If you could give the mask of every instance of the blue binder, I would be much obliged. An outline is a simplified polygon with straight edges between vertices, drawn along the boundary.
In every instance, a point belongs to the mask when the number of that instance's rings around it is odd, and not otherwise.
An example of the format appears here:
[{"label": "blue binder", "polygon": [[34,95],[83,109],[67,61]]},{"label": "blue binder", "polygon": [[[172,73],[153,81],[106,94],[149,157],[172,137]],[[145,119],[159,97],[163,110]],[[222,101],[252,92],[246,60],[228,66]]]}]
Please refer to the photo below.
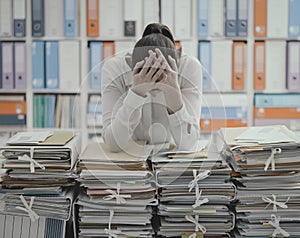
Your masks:
[{"label": "blue binder", "polygon": [[35,37],[40,37],[45,35],[45,28],[44,9],[44,0],[31,0],[31,4],[32,22],[32,36]]},{"label": "blue binder", "polygon": [[225,3],[225,36],[237,36],[237,0],[226,0]]},{"label": "blue binder", "polygon": [[248,34],[248,0],[237,0],[237,35],[240,36],[247,36]]},{"label": "blue binder", "polygon": [[300,35],[300,16],[299,18],[300,1],[298,0],[289,0],[289,4],[288,23],[288,36],[291,37],[299,37]]},{"label": "blue binder", "polygon": [[247,119],[247,108],[245,107],[202,107],[201,112],[201,119],[228,120]]},{"label": "blue binder", "polygon": [[300,107],[300,94],[294,93],[292,94],[255,94],[254,99],[254,106],[257,107]]},{"label": "blue binder", "polygon": [[202,65],[202,77],[203,81],[202,87],[203,85],[203,91],[210,91],[212,88],[211,81],[212,83],[211,76],[211,43],[208,41],[200,41],[199,44],[199,52],[198,57]]},{"label": "blue binder", "polygon": [[14,14],[13,25],[14,23],[14,36],[17,37],[25,37],[26,35],[26,0],[16,0],[12,3],[14,4],[13,6],[15,10],[16,8],[18,9],[13,11],[17,13],[18,14]]},{"label": "blue binder", "polygon": [[96,41],[90,43],[90,88],[96,90],[101,90],[101,73],[103,53],[103,43],[101,42],[96,42]]},{"label": "blue binder", "polygon": [[198,0],[198,10],[197,15],[198,15],[197,19],[198,29],[198,36],[201,37],[208,37],[209,35],[209,0]]},{"label": "blue binder", "polygon": [[55,89],[59,88],[59,45],[58,41],[47,41],[45,46],[46,56],[46,88],[51,89]]},{"label": "blue binder", "polygon": [[32,88],[38,89],[43,88],[45,88],[45,79],[44,72],[45,74],[44,63],[44,42],[42,41],[33,41],[32,44]]},{"label": "blue binder", "polygon": [[76,19],[77,21],[76,15],[77,17],[77,0],[64,0],[64,35],[67,37],[75,37],[77,34],[76,30],[77,30],[76,26],[77,24]]}]

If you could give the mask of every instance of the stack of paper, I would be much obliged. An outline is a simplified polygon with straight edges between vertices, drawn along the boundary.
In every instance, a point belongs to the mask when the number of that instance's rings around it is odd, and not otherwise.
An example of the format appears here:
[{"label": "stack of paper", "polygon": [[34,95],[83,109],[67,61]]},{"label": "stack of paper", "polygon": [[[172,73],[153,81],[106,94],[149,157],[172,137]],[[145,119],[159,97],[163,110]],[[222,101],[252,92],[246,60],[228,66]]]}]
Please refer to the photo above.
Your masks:
[{"label": "stack of paper", "polygon": [[2,167],[7,171],[2,178],[0,192],[0,201],[1,199],[0,213],[4,214],[22,216],[29,216],[32,221],[36,221],[41,217],[65,220],[69,220],[72,208],[72,202],[74,195],[75,178],[78,172],[76,168],[80,151],[80,136],[73,134],[73,132],[23,132],[17,134],[7,141],[6,145],[0,148],[2,154],[5,158],[2,163]]},{"label": "stack of paper", "polygon": [[234,216],[228,207],[231,201],[235,199],[236,190],[234,184],[229,182],[231,169],[227,166],[226,162],[222,160],[213,145],[210,145],[200,151],[193,152],[183,151],[174,151],[163,153],[159,153],[151,159],[159,188],[159,199],[158,214],[160,218],[160,228],[159,235],[166,237],[172,237],[177,236],[188,237],[192,235],[196,236],[204,233],[209,236],[213,235],[217,237],[226,237],[230,231],[234,226]]},{"label": "stack of paper", "polygon": [[118,153],[110,153],[105,144],[91,143],[87,147],[80,158],[80,167],[82,171],[78,180],[84,188],[76,203],[75,209],[78,213],[74,220],[79,223],[76,232],[80,237],[152,237],[154,232],[151,225],[152,213],[152,206],[157,205],[156,190],[153,175],[149,170],[147,160],[151,151],[150,147],[143,145],[128,147],[128,154],[124,152]]},{"label": "stack of paper", "polygon": [[237,187],[237,205],[236,203],[237,228],[235,232],[235,237],[260,237],[281,236],[300,237],[300,187],[299,183],[300,173],[300,139],[291,131],[284,126],[268,126],[264,127],[232,128],[220,129],[221,141],[224,142],[222,154],[226,159],[234,170],[232,178]]}]

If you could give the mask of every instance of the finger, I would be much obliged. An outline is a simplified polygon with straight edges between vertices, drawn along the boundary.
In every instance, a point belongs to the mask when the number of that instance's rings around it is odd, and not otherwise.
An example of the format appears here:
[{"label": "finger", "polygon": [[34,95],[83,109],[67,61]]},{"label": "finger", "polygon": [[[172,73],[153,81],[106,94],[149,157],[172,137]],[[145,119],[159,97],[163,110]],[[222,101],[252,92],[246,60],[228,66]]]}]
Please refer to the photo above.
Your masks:
[{"label": "finger", "polygon": [[152,81],[155,82],[161,81],[165,76],[163,76],[167,74],[164,72],[165,70],[164,68],[160,68],[154,75],[152,78]]},{"label": "finger", "polygon": [[153,51],[149,50],[149,56],[146,60],[144,65],[141,71],[141,74],[146,75],[149,69],[152,65],[153,64],[153,60],[156,58],[156,54]]},{"label": "finger", "polygon": [[137,62],[133,70],[133,75],[138,74],[141,70],[143,66],[143,64],[146,62],[143,60],[138,62]]},{"label": "finger", "polygon": [[176,61],[174,58],[169,55],[168,56],[171,68],[175,71],[177,72],[178,70],[177,66]]},{"label": "finger", "polygon": [[155,73],[156,75],[156,73],[161,67],[162,60],[163,60],[161,56],[159,56],[155,61],[155,62],[152,66],[150,70],[148,71],[147,76],[152,77]]},{"label": "finger", "polygon": [[166,59],[163,54],[160,50],[161,49],[156,48],[155,51],[158,56],[159,57],[163,57],[162,64],[166,63],[166,67],[168,68],[166,68],[169,72],[171,69]]}]

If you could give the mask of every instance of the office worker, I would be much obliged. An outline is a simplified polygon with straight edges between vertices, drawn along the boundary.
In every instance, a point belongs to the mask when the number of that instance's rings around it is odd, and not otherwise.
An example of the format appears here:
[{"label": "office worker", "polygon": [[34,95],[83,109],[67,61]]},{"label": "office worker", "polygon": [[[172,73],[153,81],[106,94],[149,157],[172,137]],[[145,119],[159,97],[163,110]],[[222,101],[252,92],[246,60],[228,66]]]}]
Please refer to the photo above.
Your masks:
[{"label": "office worker", "polygon": [[141,140],[146,141],[150,144],[162,144],[172,142],[181,150],[189,150],[194,146],[200,135],[199,123],[201,107],[202,83],[202,72],[201,66],[198,60],[187,55],[180,56],[176,48],[174,39],[168,27],[162,24],[156,23],[151,23],[145,29],[142,38],[136,42],[131,56],[117,55],[113,57],[104,63],[102,73],[102,90],[103,138],[111,151],[117,152],[125,149],[129,141]]}]

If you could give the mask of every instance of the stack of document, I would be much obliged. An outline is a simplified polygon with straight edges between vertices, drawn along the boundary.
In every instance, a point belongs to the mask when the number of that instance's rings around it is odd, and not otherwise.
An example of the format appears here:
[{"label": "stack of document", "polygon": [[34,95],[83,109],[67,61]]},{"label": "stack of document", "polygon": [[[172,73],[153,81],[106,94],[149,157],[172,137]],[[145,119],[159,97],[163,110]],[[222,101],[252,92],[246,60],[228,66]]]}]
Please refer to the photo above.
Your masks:
[{"label": "stack of document", "polygon": [[0,148],[1,152],[4,157],[2,167],[6,170],[5,175],[1,177],[0,198],[1,202],[0,209],[0,213],[8,215],[19,216],[28,216],[33,221],[37,221],[40,217],[60,219],[65,221],[69,219],[71,215],[74,192],[75,179],[78,175],[77,163],[80,150],[80,136],[76,135],[72,132],[47,132],[24,132],[18,133],[7,141],[6,145]]},{"label": "stack of document", "polygon": [[152,162],[159,190],[159,199],[158,214],[160,218],[160,228],[159,235],[166,237],[172,237],[176,236],[188,237],[192,235],[196,236],[204,233],[209,236],[212,235],[218,237],[227,237],[228,233],[234,228],[234,215],[229,208],[230,203],[235,199],[236,190],[234,184],[229,182],[231,170],[225,161],[223,161],[214,145],[203,145],[198,151],[172,151],[160,153],[152,157]]},{"label": "stack of document", "polygon": [[152,214],[153,213],[152,206],[157,205],[156,193],[156,189],[153,175],[149,169],[147,159],[151,152],[151,148],[145,145],[130,146],[125,150],[129,153],[122,152],[118,153],[111,153],[108,149],[105,144],[93,142],[89,144],[80,157],[80,165],[81,171],[79,181],[83,189],[76,202],[74,207],[75,221],[78,225],[75,232],[80,237],[152,237],[154,232],[151,224]]},{"label": "stack of document", "polygon": [[229,128],[221,129],[220,133],[223,145],[222,155],[227,160],[234,171],[231,178],[237,187],[237,202],[236,206],[237,228],[235,232],[235,237],[260,237],[281,236],[300,237],[300,187],[299,183],[300,173],[300,139],[291,131],[284,126],[276,126],[239,128]]}]

